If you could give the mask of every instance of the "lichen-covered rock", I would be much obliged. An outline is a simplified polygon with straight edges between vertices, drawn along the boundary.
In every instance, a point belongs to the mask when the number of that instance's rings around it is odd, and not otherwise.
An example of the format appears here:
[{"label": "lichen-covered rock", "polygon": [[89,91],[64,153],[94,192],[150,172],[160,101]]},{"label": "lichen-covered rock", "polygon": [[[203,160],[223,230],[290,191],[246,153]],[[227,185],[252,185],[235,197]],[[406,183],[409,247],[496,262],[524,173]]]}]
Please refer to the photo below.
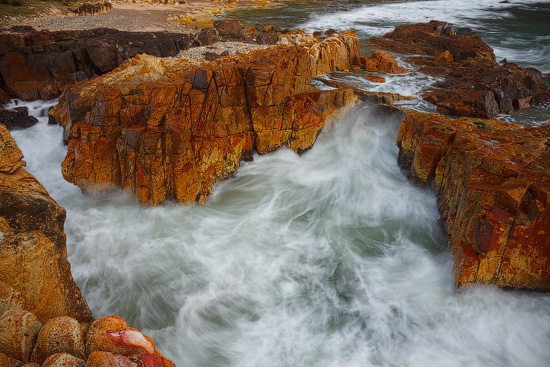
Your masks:
[{"label": "lichen-covered rock", "polygon": [[109,352],[99,351],[95,351],[91,352],[86,363],[86,367],[103,367],[107,366],[112,367],[140,367],[136,362],[131,361],[128,357],[111,353]]},{"label": "lichen-covered rock", "polygon": [[65,139],[69,142],[68,153],[61,167],[65,179],[92,193],[121,188],[136,195],[141,203],[157,204],[169,199],[184,202],[204,201],[211,192],[213,184],[234,174],[241,160],[251,158],[253,151],[265,154],[286,145],[298,152],[310,148],[326,120],[333,118],[340,108],[349,105],[356,99],[351,90],[318,91],[309,84],[312,76],[346,68],[359,60],[359,46],[355,32],[345,32],[307,47],[293,46],[279,46],[210,62],[199,62],[184,58],[174,59],[160,59],[144,55],[136,57],[107,75],[69,87],[51,115],[64,126]]},{"label": "lichen-covered rock", "polygon": [[[17,367],[26,366],[28,365],[23,362],[15,359],[1,352],[0,353],[0,366],[5,367]],[[36,366],[31,366],[34,367]]]},{"label": "lichen-covered rock", "polygon": [[[42,367],[85,367],[85,361],[70,354],[66,353],[57,353],[50,356],[43,362]],[[110,365],[105,365],[103,366],[107,367]]]},{"label": "lichen-covered rock", "polygon": [[0,318],[6,311],[13,310],[21,310],[24,308],[23,304],[23,300],[19,291],[15,290],[6,282],[0,281]]},{"label": "lichen-covered rock", "polygon": [[377,50],[369,57],[362,57],[360,62],[364,69],[373,72],[379,71],[391,74],[402,74],[410,71],[398,65],[394,57],[390,54],[384,51]]},{"label": "lichen-covered rock", "polygon": [[40,329],[42,325],[34,314],[24,310],[11,310],[4,313],[0,320],[0,351],[10,357],[23,362],[29,362],[34,345]]},{"label": "lichen-covered rock", "polygon": [[455,263],[455,280],[459,288],[475,283],[493,284],[500,287],[546,291],[550,290],[550,242],[548,232],[550,228],[550,126],[524,128],[496,120],[451,119],[439,115],[409,112],[400,127],[397,142],[400,149],[399,162],[413,181],[422,185],[431,184],[435,187],[439,205]]},{"label": "lichen-covered rock", "polygon": [[41,364],[50,356],[57,353],[67,353],[72,355],[81,359],[85,359],[85,350],[84,339],[81,327],[77,320],[67,316],[63,316],[57,318],[48,320],[39,333],[31,358],[32,361]]},{"label": "lichen-covered rock", "polygon": [[136,329],[128,326],[125,320],[115,314],[110,316],[105,316],[94,321],[90,326],[86,335],[86,352],[89,356],[93,351],[100,351],[127,356],[144,353],[155,353],[154,340],[146,336]]},{"label": "lichen-covered rock", "polygon": [[21,152],[5,127],[0,124],[0,234],[0,280],[10,285],[21,293],[25,309],[33,313],[42,323],[52,318],[67,315],[82,321],[91,320],[91,314],[81,293],[73,280],[66,254],[65,235],[63,231],[65,212],[48,194],[42,185],[22,167],[25,165]]}]

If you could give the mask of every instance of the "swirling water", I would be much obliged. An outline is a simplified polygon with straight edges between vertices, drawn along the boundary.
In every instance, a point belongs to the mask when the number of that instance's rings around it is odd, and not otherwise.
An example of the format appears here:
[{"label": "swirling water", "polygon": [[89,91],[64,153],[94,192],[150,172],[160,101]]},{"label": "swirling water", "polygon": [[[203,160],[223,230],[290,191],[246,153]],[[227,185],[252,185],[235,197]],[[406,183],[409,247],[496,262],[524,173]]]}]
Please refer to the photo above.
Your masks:
[{"label": "swirling water", "polygon": [[[398,121],[381,118],[366,108],[351,113],[320,136],[314,147],[300,156],[287,149],[243,163],[235,177],[215,186],[213,195],[202,207],[170,204],[152,208],[140,206],[122,193],[97,198],[83,195],[77,187],[63,181],[59,168],[67,148],[61,144],[61,127],[47,125],[43,110],[57,101],[24,103],[41,122],[30,129],[11,132],[25,154],[29,169],[68,212],[65,228],[72,272],[96,317],[116,312],[157,340],[159,348],[179,366],[477,366],[550,366],[550,295],[507,291],[479,286],[456,292],[452,276],[452,261],[438,221],[438,214],[433,192],[410,185],[397,166],[397,149],[394,144]],[[461,2],[470,8],[461,12],[459,2],[434,1],[379,4],[371,5],[377,12],[394,18],[374,18],[369,21],[376,30],[371,34],[381,34],[403,16],[402,22],[425,21],[423,17],[441,19],[442,14],[424,14],[430,9],[445,13],[452,21],[467,19],[472,24],[488,25],[496,19],[486,19],[489,1]],[[322,28],[344,27],[365,4],[349,3],[346,14],[334,5],[327,10],[311,10]],[[293,24],[315,21],[295,9],[291,17],[279,8],[275,14]],[[511,5],[490,2],[497,9],[528,9],[544,3],[519,1]],[[417,81],[412,78],[401,85],[414,95]]]}]

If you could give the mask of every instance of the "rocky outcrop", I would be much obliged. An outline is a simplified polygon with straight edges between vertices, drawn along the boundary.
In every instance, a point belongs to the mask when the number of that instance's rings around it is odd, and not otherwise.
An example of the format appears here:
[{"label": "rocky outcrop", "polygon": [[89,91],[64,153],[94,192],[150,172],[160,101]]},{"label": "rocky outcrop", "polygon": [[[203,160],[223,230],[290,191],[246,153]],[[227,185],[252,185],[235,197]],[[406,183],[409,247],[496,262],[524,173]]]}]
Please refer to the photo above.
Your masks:
[{"label": "rocky outcrop", "polygon": [[19,107],[12,109],[5,109],[0,107],[0,123],[4,125],[8,130],[21,129],[27,128],[37,123],[38,121],[35,117],[29,116],[27,107]]},{"label": "rocky outcrop", "polygon": [[209,44],[207,37],[203,37],[202,33],[194,34],[182,34],[162,32],[125,32],[108,29],[98,29],[83,31],[36,31],[29,27],[14,27],[8,30],[0,31],[0,86],[12,97],[25,100],[50,99],[58,97],[66,86],[85,79],[111,71],[129,58],[142,53],[161,57],[174,56],[180,52],[194,46]]},{"label": "rocky outcrop", "polygon": [[356,98],[351,90],[318,91],[309,84],[312,76],[346,68],[359,60],[358,40],[354,32],[345,32],[308,47],[282,46],[256,51],[230,58],[221,58],[211,62],[199,62],[184,58],[162,59],[142,55],[128,61],[114,71],[102,77],[80,83],[68,89],[51,115],[64,126],[65,138],[69,146],[62,168],[65,179],[90,192],[122,188],[136,195],[141,203],[157,204],[169,199],[184,202],[204,201],[211,192],[213,183],[231,177],[243,159],[250,159],[254,151],[263,154],[287,146],[298,152],[308,149],[314,142],[318,133],[339,108],[349,104]]},{"label": "rocky outcrop", "polygon": [[[94,321],[86,303],[72,277],[66,253],[65,237],[63,230],[65,210],[58,206],[38,181],[24,169],[23,155],[6,128],[0,123],[0,366],[7,366],[84,366],[93,352],[121,354],[137,365],[156,367],[175,366],[154,348],[154,340],[147,337],[136,329],[129,327],[123,319],[117,316],[107,316]],[[121,362],[110,366],[130,366]]]},{"label": "rocky outcrop", "polygon": [[79,6],[73,10],[74,13],[81,16],[90,15],[96,15],[107,12],[112,10],[112,4],[107,1],[102,2],[84,3]]},{"label": "rocky outcrop", "polygon": [[42,323],[52,318],[64,315],[68,315],[82,321],[91,320],[91,314],[79,290],[72,279],[66,253],[64,227],[65,211],[48,194],[42,185],[23,168],[25,163],[21,152],[4,126],[0,124],[0,281],[5,282],[20,292],[25,309],[35,314]]},{"label": "rocky outcrop", "polygon": [[452,119],[439,115],[410,112],[401,124],[397,139],[399,150],[399,163],[413,181],[421,185],[432,185],[435,189],[443,221],[455,263],[455,278],[458,288],[477,283],[493,284],[499,287],[550,291],[550,244],[548,232],[550,228],[550,126],[524,128],[496,120]]},{"label": "rocky outcrop", "polygon": [[412,55],[429,55],[411,57],[406,60],[417,66],[421,72],[431,75],[442,76],[446,80],[435,85],[435,89],[423,91],[423,98],[438,106],[438,112],[460,116],[494,118],[501,113],[510,113],[515,109],[529,108],[532,104],[550,101],[550,85],[545,83],[540,72],[532,68],[522,68],[515,64],[508,63],[501,65],[496,63],[493,50],[468,28],[456,28],[451,24],[432,20],[431,23],[400,26],[382,38],[371,38],[369,42],[390,51]]}]

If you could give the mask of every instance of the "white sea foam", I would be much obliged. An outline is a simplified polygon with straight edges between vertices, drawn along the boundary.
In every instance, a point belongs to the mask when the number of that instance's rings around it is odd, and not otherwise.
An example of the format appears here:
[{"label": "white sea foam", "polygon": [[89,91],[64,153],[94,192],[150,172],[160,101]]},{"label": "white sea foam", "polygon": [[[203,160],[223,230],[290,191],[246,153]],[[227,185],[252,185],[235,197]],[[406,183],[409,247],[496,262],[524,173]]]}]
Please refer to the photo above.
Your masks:
[{"label": "white sea foam", "polygon": [[[28,169],[38,177],[58,202],[67,209],[66,231],[72,272],[96,316],[117,313],[156,339],[160,349],[179,366],[500,366],[546,366],[550,364],[550,296],[477,287],[457,293],[452,280],[452,262],[439,227],[436,204],[431,191],[412,186],[396,166],[396,121],[376,120],[365,108],[321,135],[314,148],[300,156],[287,149],[265,156],[256,156],[254,162],[243,164],[235,178],[216,185],[213,195],[204,206],[164,205],[152,208],[144,207],[124,195],[100,198],[84,197],[78,188],[63,181],[58,168],[67,148],[61,144],[61,127],[47,125],[44,116],[39,124],[26,130],[12,132],[28,160]],[[28,107],[43,105],[37,101]]]}]

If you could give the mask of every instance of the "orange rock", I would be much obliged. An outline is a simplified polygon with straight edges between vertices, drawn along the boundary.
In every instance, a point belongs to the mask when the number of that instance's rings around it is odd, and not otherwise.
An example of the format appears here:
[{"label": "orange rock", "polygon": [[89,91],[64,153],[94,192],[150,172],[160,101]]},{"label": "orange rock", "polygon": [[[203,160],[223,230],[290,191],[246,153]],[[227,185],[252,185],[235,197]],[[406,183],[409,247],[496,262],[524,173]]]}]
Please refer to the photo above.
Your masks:
[{"label": "orange rock", "polygon": [[154,340],[147,337],[138,330],[130,327],[126,324],[125,320],[116,315],[112,315],[103,317],[94,321],[90,326],[86,335],[86,352],[89,356],[93,351],[102,351],[127,356],[144,353],[155,353]]},{"label": "orange rock", "polygon": [[42,326],[34,314],[24,310],[12,310],[4,313],[0,320],[0,350],[8,356],[17,360],[24,362],[30,362],[31,353],[39,331]]},{"label": "orange rock", "polygon": [[421,185],[431,184],[435,187],[447,234],[455,262],[455,279],[458,288],[477,283],[493,284],[501,287],[537,290],[550,290],[550,245],[547,232],[550,226],[550,127],[526,128],[496,120],[452,119],[439,115],[409,112],[400,127],[397,139],[400,165],[407,170],[410,178]]},{"label": "orange rock", "polygon": [[65,179],[92,193],[119,188],[134,193],[140,202],[155,205],[169,199],[184,202],[202,202],[211,194],[213,183],[232,176],[243,159],[250,159],[254,150],[263,154],[287,145],[298,152],[309,149],[326,120],[334,116],[337,110],[356,99],[351,91],[318,91],[309,84],[312,76],[343,69],[359,61],[359,44],[355,32],[344,32],[319,42],[313,37],[296,33],[302,41],[293,36],[293,43],[313,43],[309,46],[280,46],[207,62],[198,62],[187,59],[158,59],[144,54],[129,60],[110,74],[72,86],[60,99],[60,103],[52,112],[52,116],[64,125],[65,137],[69,142],[68,153],[61,167]]},{"label": "orange rock", "polygon": [[377,66],[378,71],[385,72],[391,74],[400,74],[407,73],[410,71],[400,66],[399,66],[392,55],[384,51],[378,51],[374,52],[371,56],[371,59],[378,62],[378,68]]},{"label": "orange rock", "polygon": [[0,281],[0,317],[5,312],[11,310],[23,310],[23,300],[19,291],[15,290],[8,284],[6,282]]},{"label": "orange rock", "polygon": [[85,348],[83,335],[80,325],[77,320],[66,316],[48,320],[39,333],[31,358],[32,361],[41,364],[50,356],[57,353],[68,353],[80,359],[85,359]]},{"label": "orange rock", "polygon": [[132,361],[128,358],[124,356],[120,355],[113,354],[109,352],[97,351],[92,351],[89,356],[85,366],[88,367],[103,367],[107,366],[112,367],[140,367],[137,363]]},{"label": "orange rock", "polygon": [[[24,365],[23,362],[20,361],[8,356],[9,355],[4,354],[0,351],[0,366],[5,367],[20,367]],[[27,365],[26,363],[25,366]],[[36,366],[31,366],[34,367]]]},{"label": "orange rock", "polygon": [[65,211],[48,194],[42,185],[23,168],[25,162],[21,160],[22,155],[8,131],[0,123],[0,231],[3,235],[0,251],[0,280],[20,292],[24,308],[36,315],[41,322],[46,322],[48,319],[64,315],[68,315],[82,321],[91,320],[91,314],[70,273],[70,266],[67,259],[63,226],[65,218]]},{"label": "orange rock", "polygon": [[385,83],[386,81],[387,80],[383,77],[370,74],[369,74],[365,77],[370,81],[376,83]]},{"label": "orange rock", "polygon": [[453,55],[447,50],[445,50],[445,51],[440,54],[439,53],[438,60],[440,60],[448,62],[453,62],[454,60]]},{"label": "orange rock", "polygon": [[66,353],[57,353],[50,356],[46,359],[42,365],[42,367],[85,367],[85,361],[70,354]]}]

